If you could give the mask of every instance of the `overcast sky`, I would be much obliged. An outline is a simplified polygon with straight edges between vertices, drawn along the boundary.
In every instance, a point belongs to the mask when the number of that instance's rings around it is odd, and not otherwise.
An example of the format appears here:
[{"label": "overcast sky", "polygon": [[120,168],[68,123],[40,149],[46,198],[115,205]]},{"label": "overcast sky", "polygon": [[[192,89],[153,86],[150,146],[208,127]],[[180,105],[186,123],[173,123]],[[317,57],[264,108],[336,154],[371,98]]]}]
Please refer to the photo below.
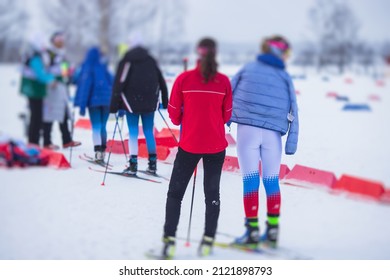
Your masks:
[{"label": "overcast sky", "polygon": [[[187,30],[187,38],[191,41],[196,41],[201,37],[207,35],[213,36],[218,40],[226,42],[239,42],[258,43],[261,38],[268,35],[278,33],[285,36],[293,41],[310,38],[310,22],[308,16],[308,11],[314,4],[316,0],[184,0],[188,1],[186,26]],[[361,24],[359,34],[362,39],[373,41],[379,41],[390,40],[390,0],[346,0],[357,17]]]}]

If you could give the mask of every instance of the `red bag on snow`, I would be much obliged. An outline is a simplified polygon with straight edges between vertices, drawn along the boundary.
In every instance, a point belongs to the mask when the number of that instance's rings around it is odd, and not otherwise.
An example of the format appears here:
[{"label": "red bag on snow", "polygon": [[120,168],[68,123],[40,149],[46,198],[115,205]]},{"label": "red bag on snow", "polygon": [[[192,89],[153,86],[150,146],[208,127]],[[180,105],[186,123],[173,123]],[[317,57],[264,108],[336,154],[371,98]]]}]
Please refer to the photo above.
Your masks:
[{"label": "red bag on snow", "polygon": [[7,167],[18,166],[24,167],[25,166],[46,166],[49,161],[49,156],[42,154],[40,149],[36,147],[26,145],[20,142],[10,140],[4,143],[0,143],[0,165],[6,165]]}]

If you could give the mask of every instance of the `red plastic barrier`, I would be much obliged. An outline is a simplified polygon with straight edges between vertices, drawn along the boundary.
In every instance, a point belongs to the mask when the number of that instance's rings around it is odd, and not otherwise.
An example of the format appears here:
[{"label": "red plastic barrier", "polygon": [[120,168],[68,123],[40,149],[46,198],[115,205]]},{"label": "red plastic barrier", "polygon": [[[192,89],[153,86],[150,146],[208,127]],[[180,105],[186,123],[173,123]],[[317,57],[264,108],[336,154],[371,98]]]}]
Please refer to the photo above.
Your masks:
[{"label": "red plastic barrier", "polygon": [[[170,152],[168,147],[164,146],[157,146],[156,149],[157,155],[157,159],[160,160],[164,160],[168,157]],[[148,156],[147,145],[145,144],[140,144],[138,148],[138,155],[139,157],[148,158],[149,154]]]},{"label": "red plastic barrier", "polygon": [[90,129],[88,130],[92,129],[92,126],[90,120],[85,118],[80,118],[82,119],[79,119],[75,122],[74,127],[77,128],[86,129]]},{"label": "red plastic barrier", "polygon": [[351,78],[347,78],[343,81],[348,84],[352,84],[353,83],[353,79]]},{"label": "red plastic barrier", "polygon": [[[123,154],[125,148],[126,154],[129,154],[128,141],[128,139],[125,139],[123,144],[123,146],[121,141],[119,140],[113,140],[115,141],[109,140],[107,144],[106,152],[110,152],[110,151],[115,154]],[[160,160],[165,160],[168,156],[170,152],[168,147],[164,146],[158,146],[156,147],[157,151],[157,158]],[[148,158],[148,153],[146,144],[142,143],[141,142],[138,146],[138,156],[141,157]]]},{"label": "red plastic barrier", "polygon": [[280,169],[279,178],[281,179],[285,178],[285,177],[290,171],[289,167],[287,165],[283,164],[281,164]]},{"label": "red plastic barrier", "polygon": [[228,134],[225,134],[225,137],[228,143],[228,145],[236,145],[236,141],[235,140],[230,133],[226,133]]},{"label": "red plastic barrier", "polygon": [[343,175],[337,182],[335,186],[335,190],[336,189],[344,190],[352,193],[364,195],[372,197],[376,199],[380,199],[384,192],[384,185],[380,182],[359,178],[348,175]]},{"label": "red plastic barrier", "polygon": [[48,164],[48,165],[53,166],[59,168],[69,168],[71,167],[65,156],[61,153],[57,152],[47,149],[42,149],[42,156],[48,156],[49,159]]},{"label": "red plastic barrier", "polygon": [[381,101],[381,97],[379,95],[375,94],[372,94],[368,96],[369,100],[374,101]]},{"label": "red plastic barrier", "polygon": [[106,152],[110,152],[110,151],[115,154],[123,154],[125,149],[126,154],[129,154],[128,141],[128,139],[125,139],[123,144],[122,146],[122,141],[118,140],[109,140],[107,141],[107,145]]},{"label": "red plastic barrier", "polygon": [[381,80],[377,80],[379,81],[376,81],[377,86],[380,87],[384,87],[385,86],[385,82]]},{"label": "red plastic barrier", "polygon": [[326,96],[329,97],[336,97],[339,95],[335,92],[328,92]]},{"label": "red plastic barrier", "polygon": [[295,165],[291,171],[286,175],[282,181],[282,183],[305,187],[320,187],[333,188],[335,185],[337,180],[335,175],[331,172],[325,171],[304,166],[300,165]]},{"label": "red plastic barrier", "polygon": [[[155,134],[156,142],[157,145],[168,147],[175,147],[178,145],[177,144],[178,139],[179,141],[180,131],[176,129],[169,130],[168,128],[164,128],[159,132],[158,132]],[[172,133],[174,134],[177,140],[175,140],[174,135],[173,137]]]},{"label": "red plastic barrier", "polygon": [[385,189],[384,193],[381,195],[380,200],[382,202],[386,203],[390,203],[390,189]]},{"label": "red plastic barrier", "polygon": [[225,156],[225,158],[224,163],[222,168],[224,171],[235,172],[239,172],[239,166],[238,159],[237,157],[229,156]]}]

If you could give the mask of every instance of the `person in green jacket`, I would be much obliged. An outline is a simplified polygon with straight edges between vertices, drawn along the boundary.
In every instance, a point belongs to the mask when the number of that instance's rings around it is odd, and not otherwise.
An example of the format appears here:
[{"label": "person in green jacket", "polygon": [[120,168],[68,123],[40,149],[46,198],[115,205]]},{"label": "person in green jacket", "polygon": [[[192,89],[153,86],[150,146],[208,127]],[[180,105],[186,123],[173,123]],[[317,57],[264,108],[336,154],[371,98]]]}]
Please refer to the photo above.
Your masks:
[{"label": "person in green jacket", "polygon": [[28,143],[39,145],[40,135],[43,128],[42,122],[43,108],[43,100],[47,93],[47,86],[54,87],[56,84],[54,75],[50,74],[46,69],[42,54],[45,49],[45,43],[43,35],[40,33],[35,33],[29,38],[28,45],[28,51],[22,69],[22,78],[20,92],[28,98],[28,101],[30,113],[30,119],[28,133]]}]

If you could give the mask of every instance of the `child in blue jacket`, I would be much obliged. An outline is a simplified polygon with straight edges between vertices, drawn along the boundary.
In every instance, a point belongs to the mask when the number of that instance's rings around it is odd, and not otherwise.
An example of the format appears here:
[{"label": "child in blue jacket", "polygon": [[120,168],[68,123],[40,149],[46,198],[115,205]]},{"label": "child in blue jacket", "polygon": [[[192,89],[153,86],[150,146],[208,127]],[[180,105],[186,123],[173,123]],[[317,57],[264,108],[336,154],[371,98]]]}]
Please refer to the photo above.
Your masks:
[{"label": "child in blue jacket", "polygon": [[87,107],[92,127],[92,132],[95,155],[95,161],[99,163],[104,163],[107,137],[106,124],[108,119],[113,81],[113,77],[108,68],[107,62],[103,53],[97,47],[93,47],[88,51],[85,59],[82,65],[76,81],[77,85],[77,89],[75,98],[74,105],[80,107],[80,115],[84,117]]}]

